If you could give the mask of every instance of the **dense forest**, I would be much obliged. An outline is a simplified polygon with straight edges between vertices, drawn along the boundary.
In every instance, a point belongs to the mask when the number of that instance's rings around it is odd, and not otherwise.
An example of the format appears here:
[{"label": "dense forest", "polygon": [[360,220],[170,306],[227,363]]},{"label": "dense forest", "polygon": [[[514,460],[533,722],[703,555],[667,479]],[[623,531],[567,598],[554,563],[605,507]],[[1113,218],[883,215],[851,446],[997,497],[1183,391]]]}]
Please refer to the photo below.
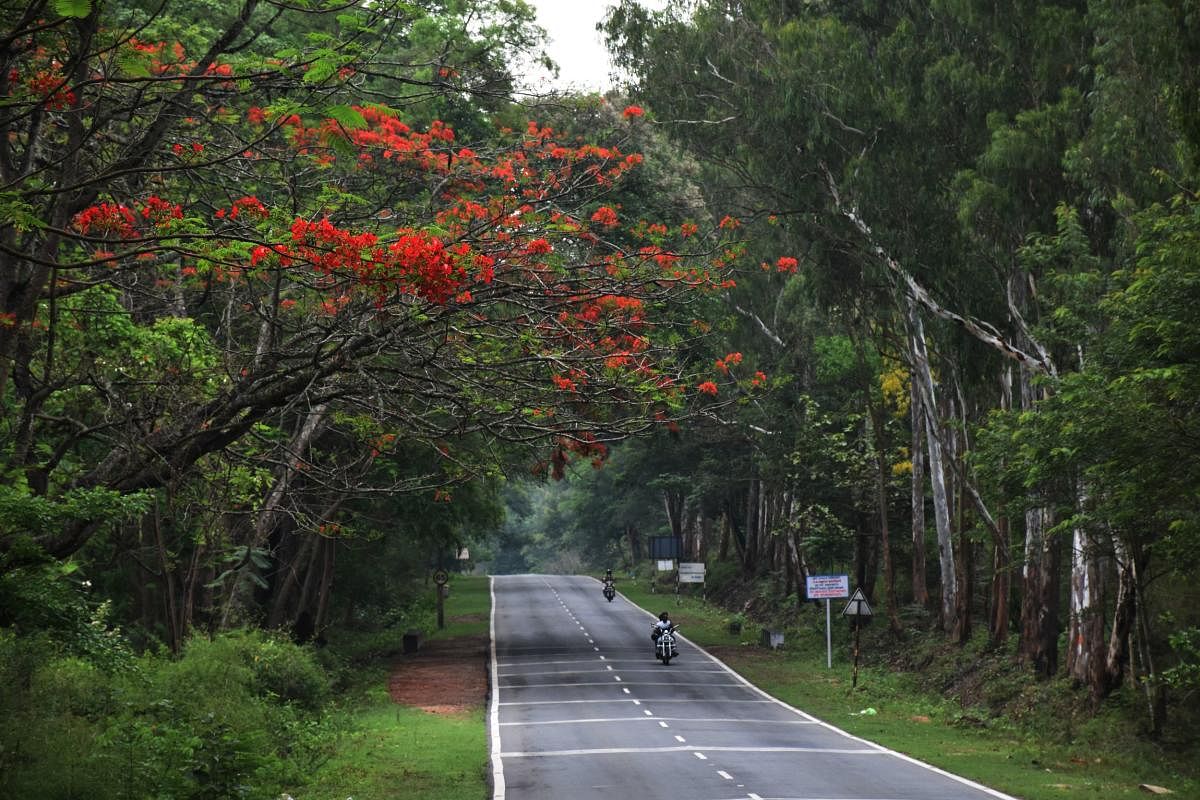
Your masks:
[{"label": "dense forest", "polygon": [[673,0],[660,12],[621,0],[602,24],[623,85],[605,96],[532,95],[521,77],[545,58],[533,11],[523,0],[419,0],[411,2],[5,0],[0,43],[0,683],[16,689],[0,698],[0,794],[96,797],[275,797],[318,757],[334,640],[355,634],[391,636],[419,621],[428,571],[453,564],[463,548],[496,571],[645,568],[648,536],[673,535],[726,584],[768,584],[786,607],[803,605],[805,575],[846,569],[899,638],[902,609],[920,607],[947,642],[985,637],[1037,678],[1068,675],[1098,706],[1122,689],[1140,695],[1147,736],[1161,736],[1200,689],[1200,235],[1200,4],[1190,0],[993,3],[959,0],[918,3]]}]

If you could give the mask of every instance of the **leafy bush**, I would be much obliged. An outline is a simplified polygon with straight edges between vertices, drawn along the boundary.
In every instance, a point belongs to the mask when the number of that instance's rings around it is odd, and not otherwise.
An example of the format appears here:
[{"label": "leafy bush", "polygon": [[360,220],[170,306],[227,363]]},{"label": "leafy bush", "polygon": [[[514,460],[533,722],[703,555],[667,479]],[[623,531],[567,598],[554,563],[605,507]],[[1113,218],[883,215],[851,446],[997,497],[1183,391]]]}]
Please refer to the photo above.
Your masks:
[{"label": "leafy bush", "polygon": [[67,652],[46,637],[19,637],[0,628],[0,678],[15,678],[0,701],[0,797],[34,797],[47,800],[87,797],[91,800],[129,800],[166,797],[182,800],[269,800],[298,785],[329,755],[337,731],[319,712],[329,696],[329,680],[309,650],[259,632],[237,632],[190,642],[179,660],[149,653],[132,661],[127,669],[111,671]]}]

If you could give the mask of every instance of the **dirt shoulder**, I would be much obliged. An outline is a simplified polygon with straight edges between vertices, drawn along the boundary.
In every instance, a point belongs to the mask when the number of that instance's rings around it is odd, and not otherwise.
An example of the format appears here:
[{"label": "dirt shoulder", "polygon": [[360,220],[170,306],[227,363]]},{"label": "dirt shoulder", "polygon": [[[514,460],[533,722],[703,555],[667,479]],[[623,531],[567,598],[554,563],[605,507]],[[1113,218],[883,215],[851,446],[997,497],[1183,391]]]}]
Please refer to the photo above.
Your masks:
[{"label": "dirt shoulder", "polygon": [[398,657],[393,664],[389,680],[389,693],[393,700],[400,704],[419,708],[430,713],[445,714],[463,713],[484,705],[487,697],[489,640],[487,635],[441,639],[423,642],[418,653]]}]

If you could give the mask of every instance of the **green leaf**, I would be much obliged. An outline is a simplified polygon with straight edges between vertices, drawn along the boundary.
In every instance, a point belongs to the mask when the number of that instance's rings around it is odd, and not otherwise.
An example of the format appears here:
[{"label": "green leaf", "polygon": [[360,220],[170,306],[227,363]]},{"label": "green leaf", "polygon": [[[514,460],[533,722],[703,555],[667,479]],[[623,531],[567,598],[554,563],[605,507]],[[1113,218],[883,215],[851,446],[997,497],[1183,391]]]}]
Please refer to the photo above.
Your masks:
[{"label": "green leaf", "polygon": [[118,64],[122,73],[127,77],[138,78],[147,78],[151,77],[151,72],[149,66],[149,60],[140,53],[124,53],[118,57]]},{"label": "green leaf", "polygon": [[343,127],[349,130],[355,130],[362,129],[367,127],[367,122],[361,113],[347,105],[337,105],[326,108],[323,112],[324,115],[336,121]]},{"label": "green leaf", "polygon": [[321,58],[313,61],[303,78],[303,82],[307,84],[313,84],[323,82],[336,73],[338,66],[336,61],[331,58]]},{"label": "green leaf", "polygon": [[60,16],[74,18],[86,18],[91,12],[91,0],[54,0],[54,6],[55,10]]}]

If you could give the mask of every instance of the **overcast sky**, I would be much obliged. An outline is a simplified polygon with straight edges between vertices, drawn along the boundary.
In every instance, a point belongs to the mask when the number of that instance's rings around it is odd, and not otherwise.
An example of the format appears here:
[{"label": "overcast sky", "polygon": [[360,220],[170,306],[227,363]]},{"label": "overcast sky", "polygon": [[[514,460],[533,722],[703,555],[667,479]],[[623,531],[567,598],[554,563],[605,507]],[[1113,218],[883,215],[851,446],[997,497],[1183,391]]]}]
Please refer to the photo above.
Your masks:
[{"label": "overcast sky", "polygon": [[[595,28],[613,2],[609,0],[528,0],[536,8],[539,24],[548,31],[550,39],[548,51],[552,59],[560,66],[560,78],[552,85],[559,89],[573,88],[579,90],[603,91],[610,87],[609,76],[611,66],[599,32]],[[652,8],[661,8],[665,3],[661,0],[644,0],[642,4]],[[540,85],[533,79],[531,89],[550,88],[547,84]]]}]

